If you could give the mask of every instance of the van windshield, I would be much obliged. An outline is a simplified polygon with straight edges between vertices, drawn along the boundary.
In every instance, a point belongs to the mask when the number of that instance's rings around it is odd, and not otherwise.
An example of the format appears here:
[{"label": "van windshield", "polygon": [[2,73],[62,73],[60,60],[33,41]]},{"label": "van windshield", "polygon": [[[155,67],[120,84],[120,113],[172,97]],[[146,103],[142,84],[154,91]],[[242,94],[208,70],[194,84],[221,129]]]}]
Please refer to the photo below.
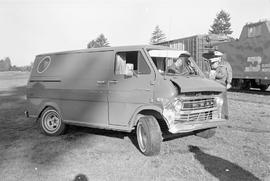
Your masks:
[{"label": "van windshield", "polygon": [[179,75],[184,75],[182,76],[191,75],[200,75],[200,71],[198,67],[188,52],[184,51],[172,50],[149,50],[148,52],[154,63],[159,72],[163,75],[165,74],[174,76]]}]

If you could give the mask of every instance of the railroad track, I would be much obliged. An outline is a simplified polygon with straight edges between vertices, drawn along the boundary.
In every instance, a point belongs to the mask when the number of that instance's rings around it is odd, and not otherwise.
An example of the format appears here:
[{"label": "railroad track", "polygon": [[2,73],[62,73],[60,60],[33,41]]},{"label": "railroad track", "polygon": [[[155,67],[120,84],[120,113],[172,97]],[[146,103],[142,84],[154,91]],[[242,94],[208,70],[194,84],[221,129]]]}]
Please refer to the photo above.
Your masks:
[{"label": "railroad track", "polygon": [[253,103],[257,104],[266,105],[270,105],[270,91],[251,90],[240,90],[230,89],[228,92],[228,99],[231,100],[245,102]]},{"label": "railroad track", "polygon": [[229,92],[236,92],[250,94],[265,95],[269,95],[270,97],[270,90],[269,89],[265,91],[262,91],[258,89],[243,90],[235,89],[230,89]]}]

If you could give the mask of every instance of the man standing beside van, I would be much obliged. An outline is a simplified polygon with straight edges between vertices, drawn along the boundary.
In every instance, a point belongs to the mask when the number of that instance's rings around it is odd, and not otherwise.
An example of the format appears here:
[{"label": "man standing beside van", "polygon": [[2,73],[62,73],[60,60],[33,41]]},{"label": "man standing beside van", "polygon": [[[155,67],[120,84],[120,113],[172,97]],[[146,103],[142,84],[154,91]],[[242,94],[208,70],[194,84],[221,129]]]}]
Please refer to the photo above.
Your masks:
[{"label": "man standing beside van", "polygon": [[[216,81],[224,86],[228,89],[232,88],[231,87],[232,75],[232,70],[230,64],[224,59],[225,55],[222,53],[218,51],[215,51],[210,53],[210,57],[208,53],[208,55],[206,55],[210,64],[211,69],[209,74],[209,78]],[[227,98],[227,94],[223,94],[224,106],[225,104],[224,109],[227,113],[228,111],[228,105]],[[203,56],[205,57],[204,54]]]},{"label": "man standing beside van", "polygon": [[211,68],[209,75],[209,78],[215,80],[223,85],[228,89],[232,88],[231,87],[232,75],[232,69],[230,65],[225,59],[225,55],[222,53],[218,51],[214,51],[212,56],[210,59],[209,57],[209,61]]}]

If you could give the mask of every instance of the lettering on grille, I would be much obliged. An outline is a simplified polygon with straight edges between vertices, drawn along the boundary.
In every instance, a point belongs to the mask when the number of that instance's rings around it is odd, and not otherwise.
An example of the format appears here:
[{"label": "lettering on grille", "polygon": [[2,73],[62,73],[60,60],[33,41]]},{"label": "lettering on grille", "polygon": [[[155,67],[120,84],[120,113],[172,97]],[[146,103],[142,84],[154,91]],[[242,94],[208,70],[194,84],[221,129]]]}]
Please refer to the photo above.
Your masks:
[{"label": "lettering on grille", "polygon": [[183,103],[183,109],[181,110],[185,111],[192,110],[197,110],[213,108],[216,106],[215,103],[215,102],[214,98],[209,98],[207,99],[199,99],[189,100],[185,100]]}]

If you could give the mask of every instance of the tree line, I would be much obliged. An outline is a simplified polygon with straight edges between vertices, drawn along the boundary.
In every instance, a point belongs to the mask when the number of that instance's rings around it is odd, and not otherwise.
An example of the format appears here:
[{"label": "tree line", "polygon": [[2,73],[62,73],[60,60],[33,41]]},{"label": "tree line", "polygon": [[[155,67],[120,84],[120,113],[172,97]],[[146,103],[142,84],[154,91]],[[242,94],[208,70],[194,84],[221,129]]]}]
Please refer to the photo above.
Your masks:
[{"label": "tree line", "polygon": [[[208,33],[211,34],[224,35],[228,35],[232,34],[231,26],[230,19],[231,21],[230,14],[226,12],[223,10],[221,10],[221,11],[217,13],[212,25],[211,25]],[[151,35],[151,37],[149,43],[150,44],[156,44],[161,42],[166,41],[166,36],[164,32],[160,29],[159,25],[157,25]],[[108,42],[107,38],[105,38],[104,34],[100,34],[96,39],[92,40],[88,43],[87,48],[91,48],[106,47],[110,46],[109,42]]]},{"label": "tree line", "polygon": [[32,62],[31,65],[25,66],[19,66],[13,65],[12,66],[11,61],[9,57],[4,57],[6,58],[0,59],[0,72],[3,71],[30,71],[32,66]]}]

